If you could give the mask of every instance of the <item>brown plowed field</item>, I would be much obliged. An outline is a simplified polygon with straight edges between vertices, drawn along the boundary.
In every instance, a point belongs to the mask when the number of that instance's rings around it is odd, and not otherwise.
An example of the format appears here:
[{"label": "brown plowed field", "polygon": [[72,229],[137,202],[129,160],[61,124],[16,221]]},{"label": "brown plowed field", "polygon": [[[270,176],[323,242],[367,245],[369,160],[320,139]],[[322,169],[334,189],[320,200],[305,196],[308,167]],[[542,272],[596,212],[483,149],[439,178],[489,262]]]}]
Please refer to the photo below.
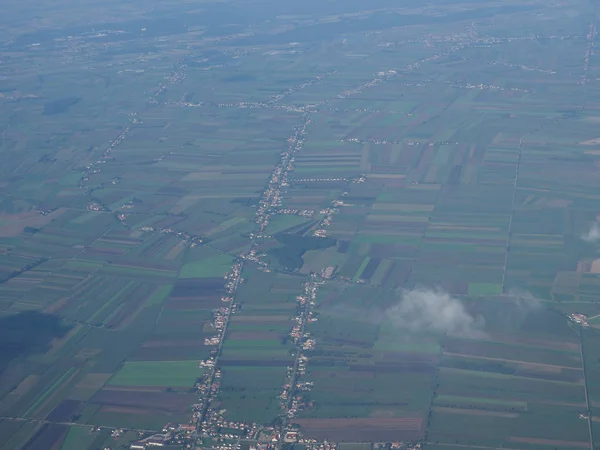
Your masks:
[{"label": "brown plowed field", "polygon": [[437,412],[451,414],[475,415],[480,416],[491,416],[507,418],[515,418],[519,417],[519,413],[514,413],[495,411],[488,411],[472,409],[464,409],[438,406],[434,406],[433,410]]}]

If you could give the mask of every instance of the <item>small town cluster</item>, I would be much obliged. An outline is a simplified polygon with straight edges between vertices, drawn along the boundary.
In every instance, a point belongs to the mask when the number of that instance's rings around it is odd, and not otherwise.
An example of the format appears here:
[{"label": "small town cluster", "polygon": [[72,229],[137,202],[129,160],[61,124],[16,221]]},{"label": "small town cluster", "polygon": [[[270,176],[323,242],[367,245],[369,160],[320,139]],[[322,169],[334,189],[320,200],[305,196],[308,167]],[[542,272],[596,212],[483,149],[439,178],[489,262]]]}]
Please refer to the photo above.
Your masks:
[{"label": "small town cluster", "polygon": [[[296,313],[292,320],[289,336],[296,347],[294,362],[288,368],[279,396],[281,411],[277,426],[270,426],[229,421],[224,416],[224,411],[213,407],[220,388],[222,373],[217,364],[230,318],[237,310],[235,299],[238,287],[244,282],[242,275],[244,264],[255,263],[261,271],[271,271],[268,264],[259,259],[264,255],[258,253],[258,240],[271,237],[264,233],[272,217],[279,214],[290,214],[313,217],[316,211],[288,209],[282,207],[283,190],[292,183],[321,182],[343,182],[345,186],[366,181],[364,174],[354,178],[292,179],[289,175],[294,171],[295,155],[303,146],[307,128],[311,122],[310,110],[303,117],[302,124],[296,127],[292,136],[287,141],[289,146],[281,155],[280,161],[271,174],[266,188],[259,201],[255,217],[257,228],[251,235],[252,244],[247,252],[241,254],[225,277],[225,293],[221,299],[223,306],[213,310],[212,325],[214,335],[205,339],[204,344],[211,347],[209,357],[198,364],[205,372],[195,385],[200,398],[193,408],[192,426],[196,428],[196,438],[200,445],[223,450],[236,450],[241,448],[240,440],[253,442],[249,450],[262,450],[281,449],[285,444],[300,443],[306,446],[307,450],[332,450],[338,448],[335,442],[319,442],[302,436],[301,431],[292,421],[298,412],[315,406],[303,395],[312,389],[314,382],[305,379],[311,352],[317,345],[316,339],[307,331],[307,325],[318,320],[314,312],[319,286],[334,275],[335,267],[329,266],[311,274],[308,281],[304,282],[302,294],[296,297],[297,305]],[[319,211],[321,218],[313,233],[317,237],[326,237],[328,227],[342,207],[347,206],[343,198],[348,195],[348,187],[343,187],[338,198],[332,201],[330,206]],[[342,96],[350,96],[395,75],[396,71],[389,71],[353,91],[345,92]],[[420,444],[396,443],[380,444],[377,448],[420,448]],[[135,443],[150,448],[157,439],[156,434],[152,439]]]},{"label": "small town cluster", "polygon": [[[284,444],[299,443],[304,444],[308,450],[331,450],[337,448],[336,442],[317,442],[302,436],[300,429],[292,423],[298,412],[313,407],[304,394],[312,389],[314,383],[306,378],[311,351],[318,345],[315,339],[307,330],[306,325],[317,320],[314,311],[319,286],[332,277],[336,267],[330,266],[311,274],[297,300],[296,314],[293,318],[289,335],[296,347],[294,362],[288,368],[279,396],[281,412],[277,426],[268,426],[251,423],[231,422],[224,417],[224,411],[213,407],[221,385],[222,372],[217,364],[229,322],[238,309],[235,300],[238,287],[243,283],[242,273],[245,263],[257,264],[260,270],[271,271],[269,265],[259,259],[263,255],[258,253],[258,240],[271,237],[264,233],[273,215],[290,214],[311,217],[315,215],[316,210],[283,208],[282,201],[285,188],[294,183],[341,183],[345,186],[366,181],[364,174],[354,178],[291,178],[290,174],[294,171],[295,157],[303,146],[308,127],[311,123],[311,113],[328,102],[324,101],[319,103],[302,107],[302,121],[287,140],[287,149],[280,154],[280,160],[270,175],[268,183],[259,201],[255,216],[257,228],[251,235],[251,247],[236,259],[225,279],[225,293],[222,297],[222,306],[213,310],[212,322],[213,336],[205,338],[204,345],[211,347],[208,358],[198,363],[204,372],[195,385],[199,398],[192,408],[193,412],[190,424],[178,425],[168,424],[162,431],[145,437],[131,444],[131,448],[139,449],[164,446],[170,444],[183,444],[187,449],[199,445],[232,450],[241,448],[240,440],[253,442],[249,450],[262,450],[281,449]],[[321,217],[312,234],[317,237],[326,237],[328,228],[342,207],[349,206],[343,199],[348,195],[348,188],[344,187],[331,205],[318,211]],[[398,72],[390,70],[378,74],[374,79],[356,88],[339,94],[336,98],[345,98],[357,94],[370,87],[395,77]],[[170,228],[158,230],[145,226],[141,231],[173,234],[192,246],[202,243],[202,239]],[[303,88],[303,84],[259,104],[224,104],[215,106],[244,108],[272,106],[284,96]],[[181,82],[185,77],[182,66],[175,69],[148,101],[152,103],[168,85]],[[122,142],[129,134],[130,126],[104,151],[104,159],[111,157],[111,150]],[[421,63],[442,57],[445,53],[431,56],[407,67],[403,72],[418,68]],[[387,448],[420,448],[419,444],[396,443],[387,443]],[[100,170],[90,164],[81,180],[86,182],[90,175]],[[106,210],[100,202],[94,201],[88,205],[88,209],[97,211]],[[123,223],[127,217],[124,212],[118,212],[118,219]],[[122,211],[134,207],[133,202],[122,206]],[[179,105],[189,107],[198,105],[185,103]],[[319,81],[322,77],[317,77],[313,82]]]}]

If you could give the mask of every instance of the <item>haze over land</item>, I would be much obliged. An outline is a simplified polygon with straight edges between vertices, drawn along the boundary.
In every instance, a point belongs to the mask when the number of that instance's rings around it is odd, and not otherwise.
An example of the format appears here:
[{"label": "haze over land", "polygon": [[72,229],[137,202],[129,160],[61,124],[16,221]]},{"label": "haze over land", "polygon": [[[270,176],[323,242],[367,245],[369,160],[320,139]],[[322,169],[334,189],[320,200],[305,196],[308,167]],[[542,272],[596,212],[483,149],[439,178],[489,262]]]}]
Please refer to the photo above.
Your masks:
[{"label": "haze over land", "polygon": [[94,450],[100,448],[199,448],[229,450],[360,450],[481,448],[593,450],[600,444],[597,404],[600,397],[600,257],[598,253],[600,189],[600,60],[598,56],[598,4],[589,1],[325,0],[75,0],[25,1],[4,4],[0,32],[0,448],[10,450]]}]

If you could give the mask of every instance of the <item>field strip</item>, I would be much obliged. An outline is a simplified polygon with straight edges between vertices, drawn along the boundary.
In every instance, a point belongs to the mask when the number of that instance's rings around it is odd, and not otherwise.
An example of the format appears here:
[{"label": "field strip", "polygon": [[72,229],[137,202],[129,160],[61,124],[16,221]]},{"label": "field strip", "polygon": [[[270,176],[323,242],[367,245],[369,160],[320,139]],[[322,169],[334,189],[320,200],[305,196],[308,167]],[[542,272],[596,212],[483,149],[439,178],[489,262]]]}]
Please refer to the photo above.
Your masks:
[{"label": "field strip", "polygon": [[579,386],[583,384],[583,379],[577,382],[557,380],[553,380],[541,378],[533,378],[521,375],[505,374],[494,372],[486,372],[474,370],[451,368],[453,367],[439,367],[440,371],[442,371],[457,374],[462,374],[466,376],[490,378],[516,379],[531,380],[541,383],[549,383],[567,385],[575,385]]},{"label": "field strip", "polygon": [[525,340],[515,340],[502,335],[491,335],[482,336],[479,340],[496,344],[503,344],[511,346],[516,346],[539,350],[540,349],[544,349],[565,352],[579,353],[579,343],[571,342],[543,340],[539,341]]},{"label": "field strip", "polygon": [[[457,448],[470,448],[477,449],[494,450],[498,450],[498,447],[494,447],[484,446],[472,444],[465,444],[447,443],[441,442],[443,443],[433,442],[426,442],[426,444],[430,444],[438,446],[442,445],[445,446]],[[502,449],[505,450],[522,450],[518,448],[505,447],[503,445]]]},{"label": "field strip", "polygon": [[542,367],[555,368],[575,370],[583,370],[583,367],[574,367],[557,365],[538,363],[531,362],[518,360],[514,360],[501,358],[497,358],[456,353],[447,352],[443,352],[443,356],[449,356],[464,357],[474,359],[479,359],[484,360],[506,362],[513,363],[523,365],[529,365]]},{"label": "field strip", "polygon": [[[86,428],[91,430],[96,428],[110,430],[116,430],[120,427],[115,427],[90,424],[79,423],[75,422],[67,422],[53,421],[44,419],[32,418],[15,417],[7,416],[0,416],[0,420],[34,423],[42,424],[59,425],[64,426]],[[135,428],[129,429],[132,431],[148,433],[156,433],[162,430],[139,429]]]},{"label": "field strip", "polygon": [[534,400],[527,403],[547,404],[561,406],[574,407],[578,408],[582,407],[586,407],[584,402],[579,403],[563,402],[558,401],[542,400]]},{"label": "field strip", "polygon": [[511,442],[516,442],[532,444],[540,444],[546,446],[559,446],[578,447],[585,448],[589,446],[589,442],[575,441],[570,441],[554,440],[533,438],[515,437],[508,437],[507,440]]},{"label": "field strip", "polygon": [[517,418],[521,415],[518,413],[512,413],[506,412],[492,411],[473,409],[454,408],[450,407],[438,406],[433,406],[433,411],[442,413],[455,414],[471,415],[484,416],[491,416],[507,418]]}]

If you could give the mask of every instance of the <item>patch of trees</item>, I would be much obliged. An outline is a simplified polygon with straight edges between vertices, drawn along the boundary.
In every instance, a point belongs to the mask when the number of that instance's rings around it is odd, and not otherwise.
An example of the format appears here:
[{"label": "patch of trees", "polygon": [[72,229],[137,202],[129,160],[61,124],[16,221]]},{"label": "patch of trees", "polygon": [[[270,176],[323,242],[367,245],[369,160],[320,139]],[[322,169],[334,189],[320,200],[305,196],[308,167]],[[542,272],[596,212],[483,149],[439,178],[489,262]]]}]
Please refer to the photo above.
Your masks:
[{"label": "patch of trees", "polygon": [[304,263],[303,256],[306,251],[324,249],[336,245],[337,241],[332,238],[326,238],[310,236],[302,236],[293,234],[283,233],[275,236],[277,241],[283,245],[270,251],[271,255],[276,258],[279,264],[291,271],[295,271],[301,268]]},{"label": "patch of trees", "polygon": [[81,97],[71,96],[66,97],[48,102],[44,106],[44,115],[50,115],[63,113],[67,111],[72,106],[80,101]]},{"label": "patch of trees", "polygon": [[50,347],[50,343],[55,339],[65,336],[72,327],[63,323],[60,317],[35,311],[28,311],[0,317],[0,347],[2,350],[0,353],[0,375],[11,361],[17,358],[24,358],[33,353],[45,353]]},{"label": "patch of trees", "polygon": [[481,371],[512,375],[516,373],[516,369],[498,362],[490,361],[475,361],[461,360],[459,361],[454,361],[451,365],[452,367],[460,369],[476,371]]},{"label": "patch of trees", "polygon": [[47,258],[41,258],[28,264],[22,268],[14,271],[6,275],[2,278],[0,278],[0,284],[2,284],[13,278],[14,278],[25,272],[33,269],[43,263],[49,260]]}]

